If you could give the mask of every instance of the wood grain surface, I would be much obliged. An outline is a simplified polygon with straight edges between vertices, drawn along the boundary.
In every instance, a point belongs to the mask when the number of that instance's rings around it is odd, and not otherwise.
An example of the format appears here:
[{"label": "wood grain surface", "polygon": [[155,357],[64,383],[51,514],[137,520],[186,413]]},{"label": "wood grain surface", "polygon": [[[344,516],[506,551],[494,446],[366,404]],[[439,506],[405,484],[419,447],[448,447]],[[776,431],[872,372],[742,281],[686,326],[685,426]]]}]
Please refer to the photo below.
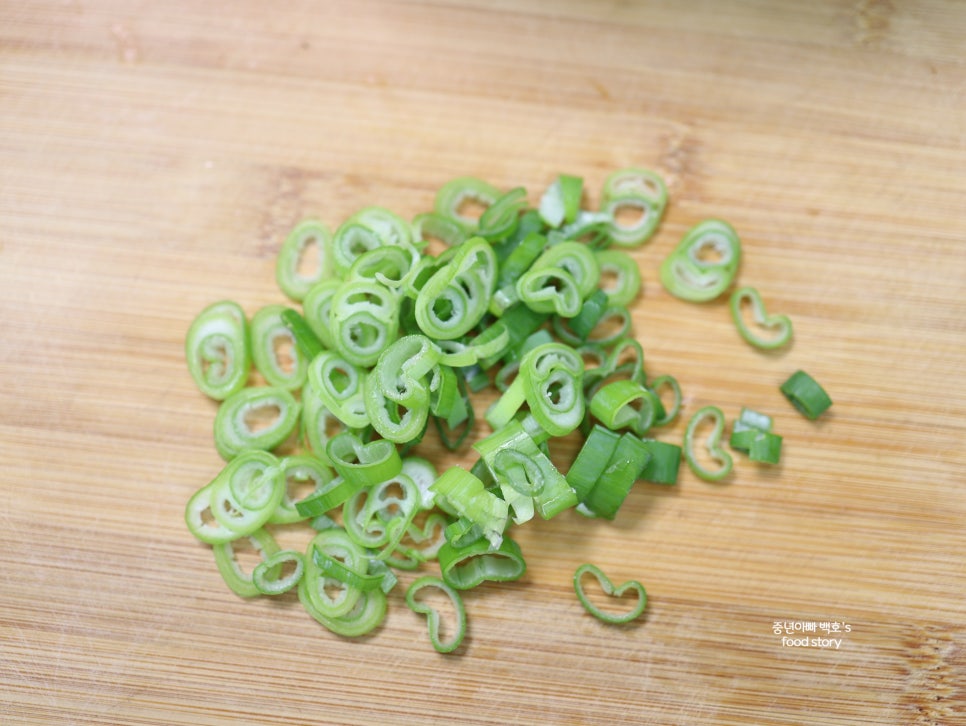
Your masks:
[{"label": "wood grain surface", "polygon": [[[478,0],[302,2],[122,2],[118,0],[0,1],[0,722],[7,724],[966,724],[966,497],[966,364],[966,4],[952,0],[637,2]],[[438,655],[428,645],[424,621],[404,606],[404,574],[380,630],[358,641],[338,638],[311,621],[293,596],[244,602],[222,584],[208,548],[194,541],[182,522],[184,503],[222,466],[210,438],[215,406],[196,390],[184,367],[183,338],[192,317],[214,299],[234,298],[249,312],[284,299],[274,284],[274,256],[288,229],[309,214],[334,225],[373,202],[410,217],[431,207],[436,187],[457,176],[476,175],[504,189],[523,184],[533,202],[560,171],[584,176],[592,206],[608,172],[632,164],[656,169],[668,182],[672,200],[657,237],[634,253],[645,283],[632,315],[650,372],[677,375],[685,392],[685,414],[715,403],[732,419],[743,404],[772,414],[786,446],[780,467],[758,467],[739,457],[728,481],[710,485],[683,471],[677,487],[637,484],[615,522],[589,521],[572,512],[518,529],[529,570],[522,581],[468,592],[469,638],[455,656]],[[690,306],[664,292],[657,266],[689,226],[710,215],[731,221],[746,250],[739,277],[795,322],[795,343],[785,352],[763,356],[738,339],[723,301]],[[572,593],[572,571],[589,560],[620,582],[639,578],[650,593],[646,617],[633,626],[611,628],[585,614]],[[776,386],[797,367],[815,374],[836,401],[825,420],[809,423],[781,399]],[[772,626],[783,622],[846,623],[839,646],[786,646]],[[469,451],[446,456],[430,441],[421,452],[443,464],[472,462]],[[680,442],[683,420],[659,434]]]}]

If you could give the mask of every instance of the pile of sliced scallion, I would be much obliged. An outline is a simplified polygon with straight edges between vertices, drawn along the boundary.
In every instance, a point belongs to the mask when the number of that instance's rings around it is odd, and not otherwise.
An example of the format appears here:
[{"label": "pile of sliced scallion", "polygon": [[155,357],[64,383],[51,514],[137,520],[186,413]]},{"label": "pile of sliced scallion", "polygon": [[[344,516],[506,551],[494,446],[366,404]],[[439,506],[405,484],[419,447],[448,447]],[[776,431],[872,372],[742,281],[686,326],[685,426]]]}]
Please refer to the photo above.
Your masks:
[{"label": "pile of sliced scallion", "polygon": [[[513,581],[523,576],[527,564],[511,530],[536,516],[547,520],[572,507],[588,517],[614,518],[637,480],[674,485],[682,457],[703,480],[719,480],[731,473],[732,458],[720,445],[726,418],[719,408],[709,405],[693,414],[681,446],[654,438],[654,430],[673,421],[681,409],[681,389],[672,375],[648,376],[627,308],[640,292],[641,276],[635,260],[623,249],[641,245],[655,233],[667,203],[667,190],[659,175],[632,167],[612,173],[601,189],[599,211],[583,210],[583,179],[561,174],[531,209],[523,187],[504,192],[476,178],[457,178],[439,189],[434,210],[408,221],[381,207],[366,207],[332,230],[314,219],[297,224],[282,245],[277,260],[277,284],[293,304],[264,306],[249,319],[236,301],[218,301],[199,313],[185,340],[188,367],[201,392],[221,403],[214,421],[215,447],[227,465],[186,504],[186,523],[193,536],[212,546],[216,565],[230,588],[240,596],[279,595],[294,589],[309,615],[336,634],[358,637],[381,624],[398,571],[437,568],[416,578],[405,595],[409,608],[428,617],[431,644],[442,653],[458,649],[467,625],[460,592],[488,581]],[[662,283],[673,295],[693,303],[715,299],[733,285],[742,250],[736,230],[721,220],[703,220],[690,229],[659,269]],[[596,566],[584,563],[574,574],[575,593],[588,612],[609,623],[625,623],[643,613],[647,594],[636,580],[616,588]],[[756,289],[743,286],[731,296],[731,310],[741,338],[761,349],[781,348],[792,336],[788,317],[767,315]],[[778,463],[782,441],[766,414],[744,409],[734,423],[729,446],[761,463]],[[780,389],[806,417],[816,418],[832,403],[814,379],[799,370]],[[438,472],[417,447],[430,429],[452,451],[474,437],[467,463]],[[583,574],[594,576],[607,596],[633,590],[639,596],[631,612],[616,614],[595,604],[584,591]],[[433,589],[450,599],[457,618],[450,637],[441,640],[439,614],[419,593]],[[314,530],[305,551],[282,549],[273,535],[279,527],[300,523]],[[549,441],[576,433],[584,443],[565,473],[551,457]],[[707,420],[713,427],[704,444],[717,469],[700,464],[695,431]],[[256,550],[261,561],[245,573],[236,557],[240,545]],[[480,416],[471,395],[495,387],[495,400]],[[477,219],[463,214],[468,201],[485,209]],[[744,321],[748,302],[756,325]],[[432,239],[443,251],[427,252]]]}]

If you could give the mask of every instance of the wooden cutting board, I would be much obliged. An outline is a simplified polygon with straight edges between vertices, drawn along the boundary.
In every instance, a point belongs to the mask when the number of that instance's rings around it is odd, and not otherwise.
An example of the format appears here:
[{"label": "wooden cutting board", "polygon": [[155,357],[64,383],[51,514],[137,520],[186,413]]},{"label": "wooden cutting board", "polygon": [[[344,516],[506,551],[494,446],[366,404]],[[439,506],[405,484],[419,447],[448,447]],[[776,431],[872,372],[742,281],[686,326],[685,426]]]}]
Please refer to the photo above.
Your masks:
[{"label": "wooden cutting board", "polygon": [[[7,724],[507,724],[953,724],[966,722],[964,368],[966,260],[966,5],[957,2],[679,3],[475,0],[258,3],[59,1],[0,4],[0,568],[0,722]],[[364,205],[379,204],[408,217],[431,208],[435,190],[450,178],[474,174],[504,189],[523,185],[533,203],[560,171],[583,176],[592,206],[608,172],[631,164],[653,168],[666,178],[672,200],[656,238],[633,252],[645,282],[632,317],[651,374],[672,373],[684,389],[684,413],[658,437],[680,443],[687,417],[706,403],[719,406],[731,420],[744,405],[772,414],[785,443],[781,465],[766,468],[736,456],[735,473],[722,484],[704,483],[685,468],[676,487],[637,484],[615,522],[588,520],[572,512],[513,530],[529,565],[524,579],[466,593],[469,636],[457,655],[443,656],[430,649],[423,620],[404,606],[405,572],[380,630],[360,640],[339,639],[313,622],[292,596],[244,602],[223,587],[208,548],[192,540],[182,521],[184,503],[222,466],[210,439],[215,405],[197,392],[184,367],[182,340],[192,316],[214,299],[235,299],[249,312],[284,299],[273,282],[274,256],[288,229],[309,214],[335,226]],[[738,278],[795,321],[794,345],[775,355],[760,354],[737,338],[724,299],[698,306],[674,299],[659,285],[657,267],[687,228],[706,217],[727,218],[741,234],[745,255]],[[572,572],[583,562],[595,562],[617,582],[639,578],[650,594],[646,616],[633,626],[609,627],[584,614],[571,589]],[[799,367],[815,375],[836,401],[828,416],[815,424],[799,416],[777,392],[781,381]],[[444,455],[433,438],[419,450],[442,465],[473,463],[470,450]]]}]

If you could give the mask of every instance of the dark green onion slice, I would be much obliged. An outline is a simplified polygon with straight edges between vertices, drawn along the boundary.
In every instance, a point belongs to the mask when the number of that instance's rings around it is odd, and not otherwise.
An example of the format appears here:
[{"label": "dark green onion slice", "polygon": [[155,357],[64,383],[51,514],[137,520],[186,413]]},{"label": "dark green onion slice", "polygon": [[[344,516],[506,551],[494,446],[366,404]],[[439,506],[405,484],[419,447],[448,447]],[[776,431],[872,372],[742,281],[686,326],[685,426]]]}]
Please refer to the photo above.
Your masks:
[{"label": "dark green onion slice", "polygon": [[832,404],[832,400],[822,386],[811,376],[803,370],[799,370],[794,373],[781,385],[780,390],[798,411],[808,419],[814,420],[820,417]]}]

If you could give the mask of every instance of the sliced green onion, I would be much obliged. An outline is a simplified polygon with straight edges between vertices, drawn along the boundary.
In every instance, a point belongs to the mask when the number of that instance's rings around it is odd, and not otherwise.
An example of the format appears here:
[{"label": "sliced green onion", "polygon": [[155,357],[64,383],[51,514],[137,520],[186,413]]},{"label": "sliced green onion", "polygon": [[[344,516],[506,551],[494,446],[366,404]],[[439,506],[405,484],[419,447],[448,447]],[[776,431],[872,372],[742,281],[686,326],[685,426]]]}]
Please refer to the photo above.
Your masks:
[{"label": "sliced green onion", "polygon": [[416,320],[422,332],[433,339],[450,340],[463,336],[476,326],[487,312],[496,279],[496,258],[488,242],[483,237],[472,237],[455,249],[450,263],[436,271],[420,290],[415,303]]},{"label": "sliced green onion", "polygon": [[377,628],[385,619],[387,608],[387,596],[379,589],[369,590],[361,593],[353,608],[343,616],[329,616],[325,611],[318,609],[308,596],[303,597],[303,592],[308,590],[303,577],[298,590],[300,598],[306,610],[315,620],[334,633],[344,637],[358,637],[368,634]]},{"label": "sliced green onion", "polygon": [[332,240],[332,255],[333,263],[336,274],[339,278],[345,278],[354,261],[364,253],[375,249],[383,244],[376,232],[364,225],[350,219],[337,228]]},{"label": "sliced green onion", "polygon": [[190,374],[201,392],[214,399],[221,401],[240,391],[247,384],[252,364],[251,352],[248,335],[248,323],[242,308],[234,301],[221,301],[206,307],[192,322],[186,337],[185,352]]},{"label": "sliced green onion", "polygon": [[304,572],[298,586],[299,599],[309,612],[331,618],[346,616],[353,610],[363,595],[363,591],[338,578],[324,573],[317,561],[316,553],[339,561],[349,570],[366,573],[370,563],[367,553],[351,539],[343,528],[336,526],[320,530],[308,544],[303,558]]},{"label": "sliced green onion", "polygon": [[367,280],[380,283],[390,289],[401,288],[406,282],[416,262],[420,259],[414,247],[382,246],[364,253],[356,258],[345,277],[346,280]]},{"label": "sliced green onion", "polygon": [[480,359],[480,367],[487,370],[541,327],[548,318],[547,314],[534,312],[524,305],[519,304],[511,307],[503,314],[499,321],[480,334],[479,338],[486,339],[507,335],[507,343],[503,350]]},{"label": "sliced green onion", "polygon": [[396,551],[383,558],[387,565],[400,569],[417,569],[421,563],[435,559],[441,546],[446,542],[445,531],[449,523],[448,519],[439,512],[431,512],[425,518],[421,526],[417,525],[415,521],[408,526],[406,534],[397,547]]},{"label": "sliced green onion", "polygon": [[[741,337],[752,346],[767,350],[774,350],[787,344],[792,338],[792,324],[787,316],[780,314],[767,314],[759,293],[755,288],[745,286],[733,291],[729,302],[732,318]],[[746,322],[743,310],[745,304],[750,306],[753,320],[757,327],[753,329]]]},{"label": "sliced green onion", "polygon": [[478,222],[478,234],[491,242],[499,242],[508,238],[516,231],[521,213],[526,208],[526,190],[521,187],[517,187],[497,198],[481,215]]},{"label": "sliced green onion", "polygon": [[317,355],[325,349],[321,341],[306,321],[303,316],[294,310],[286,308],[282,311],[280,316],[282,321],[292,334],[296,345],[298,349],[306,361],[310,361]]},{"label": "sliced green onion", "polygon": [[430,390],[430,410],[432,415],[446,420],[449,425],[454,426],[466,420],[468,413],[465,402],[460,390],[460,379],[450,366],[440,366],[438,379],[435,388]]},{"label": "sliced green onion", "polygon": [[577,504],[577,496],[569,482],[539,449],[535,441],[529,436],[520,422],[512,421],[506,426],[474,444],[473,448],[479,453],[496,485],[500,488],[504,501],[514,509],[514,522],[520,524],[532,517],[535,509],[543,519],[548,519]]},{"label": "sliced green onion", "polygon": [[515,287],[518,299],[535,312],[548,314],[553,313],[565,318],[571,318],[579,313],[583,301],[577,282],[570,273],[562,268],[552,267],[531,268],[518,279]]},{"label": "sliced green onion", "polygon": [[501,289],[508,286],[513,286],[522,274],[526,272],[536,260],[540,257],[547,245],[547,238],[535,230],[524,237],[500,264],[497,282],[497,287]]},{"label": "sliced green onion", "polygon": [[[236,540],[213,545],[213,552],[216,565],[225,582],[231,590],[241,597],[247,598],[256,597],[262,593],[254,581],[253,574],[243,572],[236,556],[236,548],[241,540],[247,541],[259,554],[262,558],[260,565],[267,565],[270,559],[278,553],[280,548],[272,535],[264,529],[259,529]],[[271,568],[278,568],[278,564],[274,563]]]},{"label": "sliced green onion", "polygon": [[626,337],[631,327],[631,319],[630,314],[625,307],[610,306],[606,309],[595,327],[586,337],[582,337],[567,328],[566,321],[563,316],[552,318],[553,330],[562,341],[574,346],[579,346],[585,343],[591,343],[606,346]]},{"label": "sliced green onion", "polygon": [[346,482],[357,487],[369,487],[397,476],[402,471],[402,462],[397,449],[391,442],[385,439],[379,439],[366,443],[350,432],[342,432],[327,442],[327,453],[333,467]]},{"label": "sliced green onion", "polygon": [[492,429],[497,430],[503,427],[516,416],[521,407],[526,402],[527,394],[527,386],[524,379],[519,374],[517,369],[516,376],[511,383],[502,390],[502,396],[491,404],[485,414],[485,418]]},{"label": "sliced green onion", "polygon": [[[219,484],[201,488],[189,501],[185,513],[185,520],[191,533],[199,540],[211,545],[224,544],[248,535],[257,530],[267,521],[270,514],[268,506],[257,509],[242,510],[233,506],[226,487]],[[219,516],[213,517],[217,511]]]},{"label": "sliced green onion", "polygon": [[357,212],[351,217],[349,221],[361,224],[374,232],[383,246],[396,246],[409,247],[414,243],[414,235],[412,227],[408,222],[388,209],[378,206],[369,206]]},{"label": "sliced green onion", "polygon": [[490,207],[500,196],[500,191],[495,187],[483,181],[473,177],[461,177],[446,183],[438,190],[435,201],[435,212],[441,216],[460,225],[468,233],[475,232],[478,228],[478,220],[463,214],[460,208],[467,202],[475,202],[484,207]]},{"label": "sliced green onion", "polygon": [[379,558],[391,555],[406,533],[421,505],[421,496],[418,488],[411,479],[400,471],[395,476],[356,493],[343,506],[343,525],[350,536],[361,546],[371,550],[383,550]]},{"label": "sliced green onion", "polygon": [[[655,426],[662,426],[668,424],[676,418],[680,411],[682,403],[682,394],[680,386],[676,378],[670,375],[665,374],[654,378],[649,384],[648,387],[653,393],[661,399],[661,406],[664,412],[656,418],[653,424]],[[670,405],[667,405],[661,395],[661,391],[665,388],[670,389],[671,393],[671,400]]]},{"label": "sliced green onion", "polygon": [[461,548],[484,538],[484,534],[481,526],[465,517],[459,517],[454,521],[449,523],[444,530],[444,540],[457,548]]},{"label": "sliced green onion", "polygon": [[604,386],[595,393],[590,403],[590,413],[609,429],[629,428],[640,436],[647,432],[654,424],[658,417],[659,412],[663,414],[663,407],[658,397],[643,385],[631,380],[618,380]]},{"label": "sliced green onion", "polygon": [[564,436],[575,430],[584,418],[585,402],[582,393],[583,359],[571,349],[558,343],[548,343],[539,346],[528,352],[521,361],[520,376],[524,383],[526,398],[530,413],[543,430],[551,436]]},{"label": "sliced green onion", "polygon": [[[720,408],[713,406],[705,406],[697,411],[690,419],[685,433],[683,451],[684,457],[692,471],[700,478],[709,481],[720,481],[731,473],[733,465],[732,457],[721,447],[721,439],[724,429],[724,416]],[[697,431],[706,421],[711,421],[712,428],[703,443],[709,457],[717,463],[717,468],[709,468],[700,461],[696,447],[698,446]]]},{"label": "sliced green onion", "polygon": [[[331,256],[331,233],[325,225],[317,220],[308,219],[301,222],[288,234],[279,251],[276,262],[276,281],[282,292],[294,302],[301,302],[313,286],[324,279],[331,277],[334,271]],[[306,274],[301,271],[310,246],[315,248],[315,263],[312,269]]]},{"label": "sliced green onion", "polygon": [[382,352],[395,341],[398,335],[399,307],[395,293],[381,283],[374,280],[352,279],[344,282],[332,297],[330,315],[331,333],[335,349],[354,365],[369,366],[375,364]]},{"label": "sliced green onion", "polygon": [[229,462],[214,482],[211,492],[211,514],[218,523],[235,532],[237,536],[250,534],[267,523],[275,512],[285,493],[285,481],[278,459],[268,452],[248,450]]},{"label": "sliced green onion", "polygon": [[536,209],[527,209],[520,216],[516,230],[510,238],[494,247],[501,265],[507,260],[509,256],[523,240],[533,233],[541,234],[547,229]]},{"label": "sliced green onion", "polygon": [[214,421],[214,437],[216,449],[224,459],[229,460],[243,451],[252,449],[271,450],[283,443],[295,430],[300,417],[301,406],[287,389],[276,387],[254,387],[242,389],[224,401],[219,408]]},{"label": "sliced green onion", "polygon": [[[631,338],[624,338],[616,341],[608,353],[599,343],[585,344],[579,349],[583,356],[590,356],[598,361],[598,365],[585,372],[584,385],[587,398],[592,399],[603,386],[615,379],[620,379],[643,385],[646,378],[644,367],[644,352],[639,342]],[[661,416],[663,412],[663,403],[655,412],[657,416]]]},{"label": "sliced green onion", "polygon": [[[611,624],[622,624],[630,622],[638,618],[646,609],[647,597],[645,589],[640,582],[632,580],[615,587],[610,579],[596,565],[585,563],[576,569],[573,579],[574,589],[579,600],[587,612],[602,621]],[[637,595],[634,605],[630,610],[622,614],[615,614],[603,610],[591,601],[590,597],[586,594],[583,579],[586,574],[592,575],[597,581],[605,595],[620,598],[625,592],[632,591]]]},{"label": "sliced green onion", "polygon": [[613,282],[602,288],[610,306],[629,306],[638,295],[642,287],[642,277],[637,263],[625,252],[619,249],[596,250],[595,253],[602,278],[613,278]]},{"label": "sliced green onion", "polygon": [[598,324],[608,309],[608,301],[606,293],[601,290],[596,290],[584,301],[578,314],[568,321],[570,328],[579,339],[585,340]]},{"label": "sliced green onion", "polygon": [[357,259],[364,254],[383,246],[399,246],[405,248],[412,247],[414,242],[412,227],[404,220],[388,210],[380,207],[368,207],[355,214],[338,227],[332,239],[332,258],[335,271],[340,278],[345,278]]},{"label": "sliced green onion", "polygon": [[427,245],[430,239],[438,239],[448,247],[456,247],[467,238],[467,231],[461,223],[436,213],[423,213],[415,217],[412,224],[415,238],[419,244]]},{"label": "sliced green onion", "polygon": [[642,439],[650,456],[639,476],[641,480],[661,484],[671,485],[677,482],[682,455],[682,448],[676,445],[651,439]]},{"label": "sliced green onion", "polygon": [[634,484],[647,464],[651,456],[649,448],[641,439],[631,434],[624,434],[618,441],[613,453],[600,477],[581,503],[580,512],[613,520]]},{"label": "sliced green onion", "polygon": [[799,370],[794,373],[781,385],[780,390],[794,407],[808,419],[815,420],[825,412],[832,404],[832,400],[822,386],[804,370]]},{"label": "sliced green onion", "polygon": [[395,291],[401,294],[400,304],[402,309],[400,313],[400,324],[404,332],[409,333],[419,332],[415,317],[414,304],[416,299],[424,286],[440,268],[446,264],[443,258],[427,257],[420,257],[412,266]]},{"label": "sliced green onion", "polygon": [[611,231],[614,224],[614,216],[608,212],[595,212],[580,210],[572,223],[563,226],[559,233],[563,239],[577,241],[584,243],[591,249],[598,249],[603,248],[611,244]]},{"label": "sliced green onion", "polygon": [[[603,185],[598,213],[581,209],[583,180],[562,174],[549,185],[537,208],[528,208],[525,188],[502,192],[477,178],[454,179],[438,191],[433,211],[407,220],[380,206],[364,207],[330,233],[320,221],[304,220],[285,238],[275,264],[278,286],[301,310],[267,304],[248,321],[239,304],[224,300],[203,310],[192,323],[184,344],[189,370],[201,391],[221,403],[214,418],[215,445],[228,464],[188,500],[184,516],[189,533],[210,546],[228,587],[243,597],[296,591],[308,615],[336,634],[352,638],[374,631],[386,617],[387,595],[398,583],[397,570],[416,570],[436,558],[442,577],[417,576],[404,598],[411,609],[428,617],[430,641],[441,654],[460,648],[467,620],[459,589],[522,578],[526,568],[519,546],[507,536],[508,527],[575,508],[583,515],[614,519],[636,481],[675,485],[683,457],[699,477],[717,482],[732,470],[732,459],[721,447],[724,416],[712,405],[698,411],[687,424],[683,447],[642,436],[677,417],[683,398],[676,378],[665,375],[648,380],[642,346],[631,332],[629,306],[639,294],[643,280],[635,258],[619,248],[641,245],[654,235],[667,205],[667,188],[653,171],[630,167],[611,174]],[[731,287],[740,264],[741,244],[733,228],[721,220],[705,220],[688,231],[660,267],[661,282],[674,295],[693,302],[712,300]],[[585,563],[575,572],[574,587],[585,609],[608,623],[625,623],[642,615],[647,595],[636,580],[615,588],[599,568]],[[493,431],[475,441],[472,469],[450,466],[440,476],[430,461],[409,455],[422,441],[431,418],[443,447],[456,451],[474,432],[475,415],[470,395],[492,384],[501,392],[485,414]],[[791,333],[786,317],[768,315],[756,290],[746,286],[734,291],[729,304],[740,333],[750,344],[767,349],[786,344]],[[759,463],[778,463],[782,444],[769,416],[744,408],[731,433],[731,446]],[[832,403],[819,385],[799,370],[781,390],[804,415],[814,419]],[[630,612],[615,614],[592,603],[584,591],[587,573],[597,578],[605,595],[638,594]],[[429,587],[444,592],[456,611],[455,633],[440,635],[440,615],[418,596]],[[278,548],[274,528],[297,523],[316,532],[304,553]],[[550,458],[561,438],[576,433],[586,437],[565,477]],[[242,571],[238,555],[245,546],[262,553],[250,574]],[[253,365],[267,385],[247,389]]]},{"label": "sliced green onion", "polygon": [[[729,442],[731,448],[742,453],[749,454],[756,433],[771,433],[773,425],[773,419],[766,414],[744,407],[732,426],[732,432]],[[756,448],[756,455],[767,455],[760,442]],[[778,444],[780,449],[780,436]]]},{"label": "sliced green onion", "polygon": [[608,358],[608,366],[610,374],[620,375],[633,382],[644,383],[646,379],[645,370],[645,355],[641,344],[633,338],[624,338],[618,340],[614,343]]},{"label": "sliced green onion", "polygon": [[200,541],[210,544],[224,543],[252,533],[268,522],[285,493],[284,478],[276,457],[266,452],[252,450],[237,457],[227,464],[211,482],[200,489],[190,498],[186,506],[185,519],[189,531]]},{"label": "sliced green onion", "polygon": [[[431,644],[438,653],[449,653],[455,650],[461,645],[466,633],[466,616],[462,598],[457,591],[441,579],[436,577],[427,575],[414,580],[407,590],[405,597],[406,603],[413,612],[427,616],[427,625]],[[440,614],[436,609],[418,599],[422,590],[435,589],[440,591],[448,597],[454,609],[456,619],[451,636],[443,641],[440,637]]]},{"label": "sliced green onion", "polygon": [[660,278],[663,285],[672,295],[689,302],[703,302],[712,300],[724,292],[734,279],[740,262],[741,254],[740,238],[730,224],[720,220],[711,219],[700,222],[690,229],[672,252],[664,260],[660,269]]},{"label": "sliced green onion", "polygon": [[[349,481],[340,476],[338,476],[320,487],[316,492],[294,503],[295,509],[302,517],[317,519],[324,516],[333,509],[342,505],[365,486],[357,482]],[[312,527],[319,529],[314,522]]]},{"label": "sliced green onion", "polygon": [[[315,560],[317,553],[339,562],[354,572],[368,572],[368,560],[364,551],[353,543],[341,528],[331,528],[322,531],[310,542],[308,550],[313,556],[306,559],[305,572],[298,585],[299,598],[308,613],[321,624],[333,632],[346,637],[357,637],[372,631],[384,620],[386,612],[386,595],[380,587],[362,590],[334,577],[325,575]],[[335,588],[338,592],[334,597],[329,593]]]},{"label": "sliced green onion", "polygon": [[[307,516],[300,513],[297,508],[298,503],[319,492],[334,479],[334,475],[327,465],[317,457],[305,454],[282,457],[277,461],[284,483],[283,495],[277,507],[268,520],[269,524],[289,524],[303,520]],[[309,484],[313,487],[310,493],[300,498],[294,495],[295,488]]]},{"label": "sliced green onion", "polygon": [[[650,239],[660,222],[667,202],[667,190],[662,179],[655,173],[646,169],[626,168],[612,173],[605,182],[601,200],[601,211],[611,216],[610,235],[613,243],[625,247],[638,246]],[[640,212],[640,217],[630,224],[621,223],[619,212],[625,208],[630,208]]]},{"label": "sliced green onion", "polygon": [[583,190],[583,180],[579,177],[562,174],[554,180],[542,197],[539,206],[539,214],[542,219],[549,227],[556,228],[565,222],[570,223],[574,222],[579,211]]},{"label": "sliced green onion", "polygon": [[507,503],[485,488],[482,481],[469,472],[457,467],[451,467],[444,472],[431,487],[435,497],[436,504],[442,509],[459,517],[463,517],[480,527],[488,545],[494,548],[499,547],[508,521],[508,507]]},{"label": "sliced green onion", "polygon": [[500,582],[514,581],[522,577],[526,570],[526,565],[519,547],[511,538],[505,536],[497,549],[491,549],[490,545],[485,539],[481,539],[465,547],[458,548],[449,543],[443,545],[438,554],[442,578],[450,586],[459,590],[471,589],[487,581]]},{"label": "sliced green onion", "polygon": [[573,463],[567,473],[566,478],[569,484],[574,490],[579,502],[584,502],[592,489],[600,479],[612,458],[621,435],[596,424],[590,431]]},{"label": "sliced green onion", "polygon": [[752,429],[731,434],[730,443],[733,449],[746,452],[752,461],[771,464],[779,464],[783,437],[774,433]]},{"label": "sliced green onion", "polygon": [[212,494],[215,488],[214,481],[197,490],[189,499],[186,504],[184,517],[187,528],[192,535],[202,542],[209,544],[231,541],[239,536],[236,531],[225,526],[213,518],[212,511]]},{"label": "sliced green onion", "polygon": [[595,290],[599,280],[600,272],[596,257],[588,247],[577,242],[565,241],[547,248],[525,273],[518,278],[515,288],[520,299],[535,312],[556,313],[564,317],[571,318],[578,314],[585,299]]},{"label": "sliced green onion", "polygon": [[479,360],[504,353],[511,339],[509,332],[505,326],[495,326],[494,332],[489,335],[480,335],[463,342],[452,340],[437,340],[437,346],[442,352],[440,363],[444,365],[456,367],[466,367],[475,365]]},{"label": "sliced green onion", "polygon": [[288,308],[278,305],[268,305],[258,310],[252,317],[250,328],[252,354],[256,368],[264,377],[268,385],[293,390],[300,388],[304,384],[309,360],[300,350],[296,342],[293,332],[288,326],[282,316]]},{"label": "sliced green onion", "polygon": [[331,464],[326,453],[327,443],[331,436],[346,430],[345,424],[325,407],[311,383],[308,382],[302,392],[302,411],[300,427],[300,437],[302,446],[327,465]]},{"label": "sliced green onion", "polygon": [[451,451],[458,450],[473,432],[475,424],[475,412],[471,401],[466,390],[466,386],[462,379],[457,379],[457,405],[453,405],[448,416],[434,413],[432,417],[442,444],[446,448]]},{"label": "sliced green onion", "polygon": [[438,476],[436,468],[430,460],[420,457],[411,456],[403,459],[401,465],[401,472],[409,477],[417,487],[420,493],[420,505],[422,509],[431,509],[434,504],[434,494],[431,489]]},{"label": "sliced green onion", "polygon": [[330,555],[317,548],[312,552],[314,562],[323,576],[336,580],[350,587],[366,592],[375,589],[379,589],[388,594],[397,582],[394,574],[387,567],[380,567],[373,570],[371,560],[364,563],[364,570],[358,570],[344,563],[340,557]]},{"label": "sliced green onion", "polygon": [[335,341],[332,335],[331,309],[333,298],[342,285],[342,281],[336,277],[324,281],[312,287],[303,300],[303,317],[325,349],[336,349]]},{"label": "sliced green onion", "polygon": [[[280,550],[268,556],[253,569],[252,576],[252,582],[259,593],[266,595],[281,595],[295,587],[301,579],[305,569],[303,555],[295,550]],[[287,574],[283,573],[287,563],[294,563],[293,570]]]},{"label": "sliced green onion", "polygon": [[739,432],[752,429],[769,432],[773,429],[773,420],[771,416],[749,408],[743,407],[740,412],[738,419],[733,423],[733,432]]},{"label": "sliced green onion", "polygon": [[402,444],[413,440],[419,436],[427,424],[431,405],[431,390],[438,375],[441,352],[429,339],[421,335],[411,335],[401,338],[384,350],[365,382],[364,398],[365,406],[372,427],[387,440]]},{"label": "sliced green onion", "polygon": [[311,395],[317,396],[324,407],[349,428],[363,428],[369,424],[369,419],[365,409],[364,390],[367,373],[365,369],[352,363],[335,351],[323,351],[314,358],[309,366],[307,377]]}]

